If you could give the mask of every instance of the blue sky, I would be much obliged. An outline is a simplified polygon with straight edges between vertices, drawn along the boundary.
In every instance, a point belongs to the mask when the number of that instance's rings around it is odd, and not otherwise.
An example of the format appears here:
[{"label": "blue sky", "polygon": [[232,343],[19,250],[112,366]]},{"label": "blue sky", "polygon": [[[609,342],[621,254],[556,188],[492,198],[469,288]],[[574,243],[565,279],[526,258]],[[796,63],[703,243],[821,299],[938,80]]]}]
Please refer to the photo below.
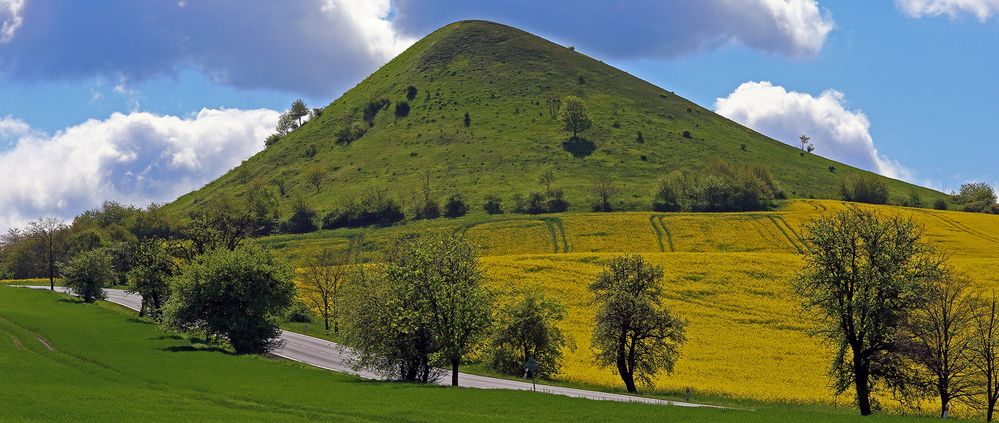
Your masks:
[{"label": "blue sky", "polygon": [[262,142],[280,111],[296,97],[323,106],[427,32],[457,19],[488,19],[520,27],[610,63],[775,138],[791,143],[802,133],[812,136],[819,154],[891,176],[949,191],[970,180],[999,183],[999,144],[992,140],[999,128],[999,18],[999,0],[940,0],[854,1],[842,0],[648,1],[584,0],[567,3],[518,0],[503,3],[448,0],[301,0],[279,3],[260,0],[103,1],[0,0],[0,170],[9,181],[0,190],[0,229],[46,214],[68,218],[107,199],[139,204],[168,201],[217,177],[263,147]]}]

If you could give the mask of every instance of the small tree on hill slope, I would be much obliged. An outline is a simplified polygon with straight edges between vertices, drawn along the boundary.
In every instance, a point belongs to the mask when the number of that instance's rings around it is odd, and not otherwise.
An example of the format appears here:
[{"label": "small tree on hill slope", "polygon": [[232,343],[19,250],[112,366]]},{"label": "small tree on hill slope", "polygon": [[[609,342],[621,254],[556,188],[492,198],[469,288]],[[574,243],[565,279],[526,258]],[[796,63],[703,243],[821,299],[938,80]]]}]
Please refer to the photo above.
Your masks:
[{"label": "small tree on hill slope", "polygon": [[589,129],[592,125],[592,121],[587,111],[585,104],[581,98],[574,96],[568,96],[562,99],[559,116],[565,130],[572,132],[572,140],[577,139],[579,132]]}]

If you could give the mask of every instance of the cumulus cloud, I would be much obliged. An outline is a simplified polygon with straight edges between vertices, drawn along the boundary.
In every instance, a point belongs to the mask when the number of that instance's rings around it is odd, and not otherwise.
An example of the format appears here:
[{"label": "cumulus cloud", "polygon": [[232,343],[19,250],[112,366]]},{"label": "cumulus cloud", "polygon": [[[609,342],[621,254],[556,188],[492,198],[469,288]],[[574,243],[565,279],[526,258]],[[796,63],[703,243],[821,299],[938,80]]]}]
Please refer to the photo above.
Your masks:
[{"label": "cumulus cloud", "polygon": [[13,38],[15,33],[21,25],[23,21],[21,13],[24,6],[24,0],[0,0],[0,44],[8,43]]},{"label": "cumulus cloud", "polygon": [[955,18],[963,14],[969,14],[973,15],[980,21],[985,22],[994,15],[999,9],[999,0],[896,0],[896,4],[901,11],[910,17],[919,18],[926,17],[947,16],[951,18]]},{"label": "cumulus cloud", "polygon": [[715,105],[716,112],[726,117],[768,136],[794,146],[799,146],[798,136],[807,134],[816,147],[815,153],[831,159],[897,179],[913,180],[913,173],[896,161],[887,158],[878,152],[869,130],[870,122],[861,111],[848,109],[844,93],[834,90],[827,90],[816,96],[806,93],[791,91],[767,81],[755,82],[750,81],[742,84],[726,97],[717,99]]},{"label": "cumulus cloud", "polygon": [[306,94],[332,96],[369,73],[411,44],[414,39],[397,35],[388,19],[392,9],[389,0],[306,0],[276,3],[265,0],[222,0],[191,2],[112,0],[97,2],[42,2],[14,0],[24,5],[25,19],[16,37],[0,47],[0,74],[23,80],[83,79],[98,76],[113,78],[122,77],[134,84],[155,76],[172,75],[185,68],[196,68],[220,82],[243,88],[270,88]]},{"label": "cumulus cloud", "polygon": [[671,57],[729,43],[739,43],[758,50],[795,57],[808,56],[819,52],[835,25],[829,13],[812,0],[641,0],[625,2],[609,0],[585,0],[573,2],[571,6],[558,2],[527,0],[492,2],[398,0],[394,3],[396,16],[393,22],[400,31],[409,34],[423,34],[453,20],[478,18],[496,20],[571,42],[585,51],[593,51],[603,56],[623,58]]},{"label": "cumulus cloud", "polygon": [[0,174],[11,176],[0,187],[0,230],[19,225],[38,216],[51,214],[67,219],[106,200],[112,200],[139,205],[172,200],[218,177],[264,147],[263,140],[273,129],[279,113],[271,110],[204,109],[190,117],[163,116],[140,112],[126,114],[116,113],[104,120],[91,120],[49,135],[33,130],[22,122],[10,118],[0,119],[0,136],[17,136],[16,145],[0,153]]},{"label": "cumulus cloud", "polygon": [[278,89],[311,96],[334,96],[376,69],[427,33],[454,20],[489,18],[572,43],[586,51],[612,58],[671,57],[734,42],[771,53],[797,57],[817,54],[835,25],[830,15],[813,0],[638,0],[630,3],[613,0],[581,0],[569,6],[561,2],[514,0],[499,2],[444,0],[305,0],[275,3],[267,0],[159,1],[110,0],[100,2],[0,0],[0,17],[11,34],[17,29],[17,36],[0,45],[0,75],[26,80],[58,80],[121,76],[134,85],[154,76],[174,75],[181,69],[196,68],[220,82],[243,88]]}]

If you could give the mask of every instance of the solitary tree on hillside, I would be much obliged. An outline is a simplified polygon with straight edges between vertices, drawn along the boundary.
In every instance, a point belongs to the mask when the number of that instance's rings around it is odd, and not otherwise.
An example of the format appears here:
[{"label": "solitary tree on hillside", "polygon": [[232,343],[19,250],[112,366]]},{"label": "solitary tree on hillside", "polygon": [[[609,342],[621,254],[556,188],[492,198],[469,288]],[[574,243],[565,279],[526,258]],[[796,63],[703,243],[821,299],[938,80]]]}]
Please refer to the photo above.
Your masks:
[{"label": "solitary tree on hillside", "polygon": [[298,126],[302,126],[302,118],[303,118],[309,115],[310,111],[302,99],[296,99],[291,105],[287,113],[291,118],[297,121]]},{"label": "solitary tree on hillside", "polygon": [[809,142],[810,139],[811,138],[804,134],[799,137],[799,139],[801,147],[800,146],[801,150],[806,151],[806,150],[810,152],[813,149],[810,149],[811,145]]},{"label": "solitary tree on hillside", "polygon": [[941,274],[941,263],[929,246],[921,241],[922,230],[911,220],[898,217],[882,218],[870,211],[852,210],[821,218],[806,225],[805,266],[795,283],[795,289],[804,299],[806,308],[817,312],[825,324],[822,333],[838,347],[830,370],[838,394],[853,387],[860,413],[867,416],[873,412],[872,394],[882,383],[895,390],[907,389],[905,358],[905,324],[919,305],[929,283],[938,280]]},{"label": "solitary tree on hillside", "polygon": [[41,247],[46,270],[50,283],[50,289],[54,291],[54,280],[57,264],[66,256],[68,249],[68,227],[60,220],[54,217],[44,217],[37,220],[30,222],[28,231],[29,236],[36,239]]},{"label": "solitary tree on hillside", "polygon": [[984,389],[982,393],[984,397],[982,407],[986,413],[986,421],[992,422],[996,405],[999,400],[999,301],[993,291],[990,301],[976,308],[973,314],[974,327],[973,339],[970,345],[970,359],[973,367]]},{"label": "solitary tree on hillside", "polygon": [[685,322],[676,317],[663,305],[662,268],[645,263],[640,255],[614,258],[588,288],[594,293],[598,308],[592,341],[597,363],[603,366],[615,365],[629,392],[637,392],[636,379],[648,382],[652,376],[662,371],[671,373],[680,354],[679,349],[685,339]]},{"label": "solitary tree on hillside", "polygon": [[317,165],[307,168],[304,174],[304,177],[307,182],[314,187],[317,193],[320,192],[321,185],[324,181],[326,177],[326,172],[320,165]]},{"label": "solitary tree on hillside", "polygon": [[574,96],[567,96],[562,101],[560,113],[560,119],[563,124],[564,129],[572,132],[572,140],[577,139],[577,133],[583,131],[592,127],[592,121],[586,109],[585,104],[581,98]]},{"label": "solitary tree on hillside", "polygon": [[974,300],[969,282],[950,271],[931,285],[910,320],[911,358],[916,365],[920,380],[930,391],[934,391],[940,399],[941,417],[948,418],[951,402],[967,399],[976,393],[976,385],[973,379],[974,373],[968,352],[973,344]]}]

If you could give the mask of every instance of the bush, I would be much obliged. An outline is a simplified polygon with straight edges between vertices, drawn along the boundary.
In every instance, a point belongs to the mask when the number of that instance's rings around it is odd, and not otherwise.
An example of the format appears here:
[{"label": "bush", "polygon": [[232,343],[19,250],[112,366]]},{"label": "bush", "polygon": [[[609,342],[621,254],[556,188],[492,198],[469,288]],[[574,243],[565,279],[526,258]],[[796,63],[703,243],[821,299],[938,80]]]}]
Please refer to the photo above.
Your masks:
[{"label": "bush", "polygon": [[406,92],[406,98],[410,101],[414,100],[418,93],[417,87],[411,85],[407,87]]},{"label": "bush", "polygon": [[422,202],[415,207],[413,214],[415,219],[435,219],[441,217],[441,209],[439,204],[435,200],[431,199],[431,200]]},{"label": "bush", "polygon": [[301,299],[295,299],[285,315],[285,321],[289,322],[306,323],[311,323],[313,319],[313,312]]},{"label": "bush", "polygon": [[386,226],[403,220],[405,216],[400,205],[383,190],[372,190],[363,196],[360,201],[347,200],[323,217],[322,229],[332,229],[348,227],[357,227],[373,225]]},{"label": "bush", "polygon": [[844,200],[872,204],[886,204],[889,196],[887,185],[881,178],[872,174],[864,173],[852,175],[844,179],[841,185],[841,195]]},{"label": "bush", "polygon": [[340,144],[348,144],[360,138],[365,134],[367,129],[363,124],[357,123],[353,123],[340,127],[335,134],[335,141]]},{"label": "bush", "polygon": [[652,205],[652,210],[658,212],[678,212],[683,210],[684,181],[682,179],[682,174],[670,174],[660,179],[653,194]]},{"label": "bush", "polygon": [[282,232],[294,234],[298,234],[312,232],[318,230],[316,222],[317,218],[317,213],[306,204],[303,199],[299,198],[293,204],[292,213],[286,221],[282,222],[281,227]]},{"label": "bush", "polygon": [[315,145],[308,145],[303,151],[303,157],[306,158],[314,158],[317,154],[318,153],[317,149]]},{"label": "bush", "polygon": [[687,130],[683,130],[685,131],[682,131],[682,137],[687,139],[691,139],[692,137],[691,133]]},{"label": "bush", "polygon": [[679,172],[672,173],[660,179],[652,194],[652,210],[662,212],[692,211],[699,212],[757,211],[768,210],[774,207],[774,200],[785,197],[775,178],[765,169],[758,167],[739,167],[718,161],[708,170],[709,177],[700,177],[694,174]]},{"label": "bush", "polygon": [[111,257],[103,248],[82,252],[72,257],[66,265],[61,269],[66,286],[73,294],[78,296],[88,303],[107,298],[104,287],[111,286],[116,281],[116,277]]},{"label": "bush", "polygon": [[465,111],[463,121],[465,128],[470,127],[471,121],[470,115],[467,111],[466,113]]},{"label": "bush", "polygon": [[541,193],[537,192],[532,192],[528,197],[526,202],[525,211],[530,214],[540,214],[546,212],[546,200],[545,196]]},{"label": "bush", "polygon": [[396,117],[399,118],[406,117],[410,111],[410,107],[408,101],[401,101],[396,103],[394,111]]},{"label": "bush", "polygon": [[560,189],[553,189],[547,202],[546,212],[553,213],[563,212],[567,211],[569,207],[569,203],[565,200],[564,196],[564,192]]},{"label": "bush", "polygon": [[557,325],[565,318],[565,307],[553,300],[548,299],[538,291],[526,292],[518,302],[511,305],[498,314],[499,319],[490,338],[489,366],[494,370],[510,375],[523,376],[524,364],[530,358],[540,363],[535,377],[550,377],[560,372],[564,348],[571,345]]},{"label": "bush", "polygon": [[636,142],[639,143],[644,143],[645,141],[645,139],[642,132],[640,131],[637,132]]},{"label": "bush", "polygon": [[934,201],[933,208],[937,210],[949,210],[949,205],[948,203],[945,199],[939,198],[938,199]]},{"label": "bush", "polygon": [[513,207],[512,211],[515,213],[527,213],[527,201],[520,193],[515,193],[511,198],[512,204],[513,202]]},{"label": "bush", "polygon": [[455,218],[463,216],[467,213],[468,209],[464,196],[458,192],[450,196],[445,203],[444,208],[444,216],[448,218]]},{"label": "bush", "polygon": [[281,139],[281,135],[280,135],[276,133],[269,135],[265,140],[265,147],[269,147],[276,144]]},{"label": "bush", "polygon": [[954,198],[957,203],[963,206],[962,209],[969,212],[990,213],[994,213],[996,208],[997,196],[993,188],[989,185],[985,183],[967,183],[962,185],[959,192]]},{"label": "bush", "polygon": [[483,206],[483,210],[490,214],[502,214],[503,212],[501,199],[497,196],[493,195],[488,195],[485,199]]},{"label": "bush", "polygon": [[211,337],[223,338],[230,343],[237,354],[262,353],[277,345],[280,332],[279,324],[296,295],[292,269],[280,263],[266,251],[255,245],[234,250],[216,249],[195,258],[173,281],[174,292],[164,308],[165,323],[171,328],[183,331],[199,330]]},{"label": "bush", "polygon": [[375,118],[380,110],[389,104],[389,100],[385,99],[379,99],[370,101],[366,104],[363,110],[363,120],[368,123],[369,127],[374,126],[375,122]]}]

